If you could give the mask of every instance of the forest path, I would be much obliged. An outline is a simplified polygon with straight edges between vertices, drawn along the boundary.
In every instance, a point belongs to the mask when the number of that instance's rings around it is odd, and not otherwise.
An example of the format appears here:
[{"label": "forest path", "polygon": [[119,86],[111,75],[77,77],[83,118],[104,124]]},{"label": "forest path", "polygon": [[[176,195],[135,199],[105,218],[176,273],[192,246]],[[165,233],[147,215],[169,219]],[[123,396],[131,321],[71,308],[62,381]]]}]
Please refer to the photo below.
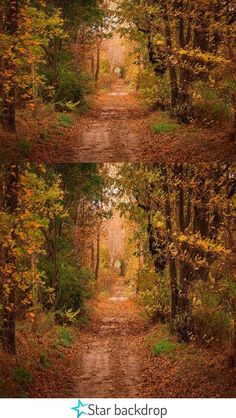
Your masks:
[{"label": "forest path", "polygon": [[74,393],[80,397],[138,397],[143,391],[143,367],[141,354],[139,348],[139,335],[145,323],[138,314],[137,308],[133,302],[128,299],[127,290],[123,278],[121,277],[116,279],[111,287],[108,298],[99,300],[96,306],[90,327],[80,336],[80,343],[84,348],[82,353],[78,360],[77,371],[78,369],[78,385]]},{"label": "forest path", "polygon": [[[222,349],[200,347],[193,344],[177,344],[177,348],[173,355],[164,354],[157,356],[152,355],[152,346],[162,339],[176,341],[174,336],[169,334],[167,327],[162,324],[148,322],[140,314],[140,309],[128,290],[124,278],[119,277],[109,281],[107,288],[107,294],[100,294],[88,307],[91,311],[89,324],[75,331],[72,346],[51,351],[51,367],[41,370],[34,370],[34,380],[27,393],[28,397],[85,398],[108,397],[154,397],[167,398],[184,397],[188,398],[195,397],[235,397],[236,391],[235,371],[227,367],[225,353]],[[26,355],[24,346],[22,356]]]},{"label": "forest path", "polygon": [[152,353],[153,344],[163,339],[173,338],[162,324],[154,325],[140,316],[140,309],[128,289],[124,277],[118,277],[108,282],[108,296],[100,296],[94,301],[90,324],[79,335],[73,349],[73,381],[68,396],[83,398],[110,397],[212,397],[231,396],[234,387],[233,371],[229,372],[225,366],[224,357],[221,353],[190,345],[181,345],[173,356],[164,355],[155,357]]},{"label": "forest path", "polygon": [[[47,110],[40,115],[40,121],[26,115],[23,117],[19,115],[17,119],[18,131],[18,139],[22,138],[30,143],[30,151],[16,147],[14,137],[8,137],[0,130],[0,160],[7,160],[15,162],[16,158],[28,157],[31,162],[64,163],[86,163],[107,162],[111,163],[130,162],[151,162],[180,163],[215,162],[236,161],[236,147],[227,138],[227,127],[223,128],[217,125],[210,127],[193,124],[179,126],[176,132],[154,134],[151,127],[169,120],[168,114],[159,110],[146,110],[137,94],[129,89],[128,85],[123,80],[119,80],[107,91],[102,91],[93,97],[92,109],[83,114],[74,113],[67,115],[74,120],[70,127],[62,126],[60,120],[61,114],[53,113]],[[42,139],[46,133],[46,139]]]},{"label": "forest path", "polygon": [[73,145],[73,149],[70,156],[70,161],[81,162],[120,162],[118,161],[130,162],[141,161],[143,153],[141,137],[137,122],[140,118],[142,112],[134,95],[128,92],[128,88],[123,80],[118,80],[112,87],[110,91],[99,95],[93,110],[76,120],[70,136],[70,141]]},{"label": "forest path", "polygon": [[119,80],[107,91],[101,91],[93,99],[92,109],[82,115],[73,114],[73,125],[69,128],[63,130],[61,135],[52,132],[51,138],[46,147],[42,144],[35,149],[35,158],[41,161],[80,163],[107,162],[111,163],[122,162],[163,162],[167,163],[180,162],[197,162],[236,161],[236,148],[227,139],[224,129],[203,127],[195,125],[180,125],[175,133],[153,134],[151,127],[158,119],[158,123],[164,122],[168,116],[160,110],[154,111],[145,108],[135,91],[130,91],[129,87],[123,80]]}]

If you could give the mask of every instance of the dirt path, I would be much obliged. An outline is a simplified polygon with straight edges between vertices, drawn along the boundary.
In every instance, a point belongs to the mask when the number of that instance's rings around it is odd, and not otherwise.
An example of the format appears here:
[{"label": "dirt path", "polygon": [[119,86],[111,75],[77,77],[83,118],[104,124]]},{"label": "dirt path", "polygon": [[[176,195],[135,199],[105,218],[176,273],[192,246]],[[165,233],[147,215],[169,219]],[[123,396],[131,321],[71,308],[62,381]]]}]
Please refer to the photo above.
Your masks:
[{"label": "dirt path", "polygon": [[75,392],[81,397],[137,397],[142,389],[142,374],[144,370],[140,353],[137,335],[145,324],[137,314],[137,309],[132,302],[128,300],[127,294],[127,290],[122,279],[118,279],[112,288],[109,298],[105,302],[104,300],[97,305],[93,320],[89,329],[81,335],[80,344],[86,348],[78,360],[78,370],[80,370],[78,385]]},{"label": "dirt path", "polygon": [[236,147],[227,140],[227,136],[223,129],[216,127],[216,129],[208,129],[193,125],[183,125],[176,134],[153,134],[150,127],[157,116],[160,121],[165,120],[165,116],[161,111],[157,112],[145,111],[134,92],[130,93],[127,85],[120,79],[109,91],[98,96],[92,110],[82,116],[74,116],[74,126],[63,136],[55,138],[55,143],[54,158],[52,153],[52,160],[66,162],[158,162],[197,162],[236,161]]},{"label": "dirt path", "polygon": [[92,162],[115,162],[119,161],[130,162],[141,161],[144,152],[141,134],[138,128],[137,123],[141,115],[141,110],[134,96],[128,92],[127,85],[120,79],[112,88],[110,92],[99,96],[96,104],[92,111],[78,119],[75,119],[75,124],[70,135],[69,141],[73,144],[73,150],[69,158],[71,161]]},{"label": "dirt path", "polygon": [[[73,346],[51,352],[51,366],[43,370],[34,370],[34,379],[27,392],[26,396],[33,397],[65,397],[69,398],[122,397],[189,398],[194,397],[236,397],[235,371],[227,366],[224,349],[198,347],[193,344],[179,344],[175,352],[170,356],[166,354],[155,356],[151,353],[153,345],[162,339],[176,341],[174,337],[169,334],[168,327],[162,324],[150,324],[140,316],[140,310],[132,299],[128,298],[127,289],[123,278],[117,278],[113,283],[108,296],[99,296],[93,303],[93,307],[90,324],[75,332]],[[21,352],[24,357],[26,346]]]},{"label": "dirt path", "polygon": [[128,297],[127,288],[123,278],[117,278],[109,290],[109,296],[100,298],[96,302],[89,327],[79,334],[78,340],[73,349],[73,390],[69,392],[69,396],[86,398],[93,397],[205,397],[230,397],[235,391],[234,371],[226,369],[224,354],[189,345],[180,347],[172,357],[165,355],[155,357],[152,353],[152,344],[161,339],[170,337],[165,328],[160,324],[153,326],[140,316],[140,310],[134,301]]},{"label": "dirt path", "polygon": [[167,115],[160,111],[151,111],[144,110],[135,93],[129,91],[129,87],[121,79],[107,92],[99,93],[97,97],[93,98],[95,102],[90,110],[83,115],[73,114],[68,115],[74,119],[71,127],[61,126],[56,113],[49,112],[46,108],[40,112],[36,120],[29,115],[19,115],[17,119],[18,133],[17,132],[18,141],[16,145],[15,137],[6,137],[5,133],[0,130],[0,161],[10,160],[14,161],[22,156],[33,162],[64,163],[123,162],[163,162],[167,163],[182,162],[194,163],[201,162],[229,162],[236,161],[236,149],[235,144],[229,142],[227,138],[227,129],[217,125],[211,128],[193,124],[180,126],[173,134],[168,133],[154,134],[151,129],[152,124],[166,121]]}]

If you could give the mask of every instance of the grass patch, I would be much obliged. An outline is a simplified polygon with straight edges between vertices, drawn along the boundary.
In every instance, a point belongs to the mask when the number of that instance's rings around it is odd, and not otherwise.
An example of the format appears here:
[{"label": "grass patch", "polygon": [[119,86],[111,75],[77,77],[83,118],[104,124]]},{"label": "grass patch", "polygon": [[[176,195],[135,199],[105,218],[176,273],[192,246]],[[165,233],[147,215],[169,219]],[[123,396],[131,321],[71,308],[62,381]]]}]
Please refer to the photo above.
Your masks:
[{"label": "grass patch", "polygon": [[16,149],[23,157],[27,157],[32,151],[32,147],[31,143],[24,139],[21,139],[17,141],[15,145]]},{"label": "grass patch", "polygon": [[44,351],[41,351],[39,355],[39,368],[42,369],[47,369],[51,364],[50,360],[48,356],[48,353]]},{"label": "grass patch", "polygon": [[57,331],[58,340],[59,344],[65,347],[69,347],[71,344],[73,340],[73,339],[69,330],[65,327],[59,327]]},{"label": "grass patch", "polygon": [[46,129],[44,130],[42,130],[39,135],[39,138],[41,143],[45,143],[50,140],[50,134],[48,130]]},{"label": "grass patch", "polygon": [[88,315],[89,314],[86,314],[82,315],[78,318],[77,323],[78,326],[83,326],[88,325],[89,321],[90,323],[90,319]]},{"label": "grass patch", "polygon": [[169,354],[173,352],[177,349],[178,344],[173,342],[171,342],[167,340],[160,340],[160,341],[154,344],[153,347],[153,354],[156,355],[160,355],[164,353],[167,354]]},{"label": "grass patch", "polygon": [[62,127],[69,128],[71,128],[73,124],[73,120],[72,116],[64,113],[60,113],[58,116],[58,125]]},{"label": "grass patch", "polygon": [[151,128],[152,128],[153,133],[157,134],[170,133],[174,133],[179,127],[179,125],[169,122],[163,122],[156,124],[152,124]]},{"label": "grass patch", "polygon": [[32,382],[33,378],[32,374],[26,368],[22,367],[19,367],[15,369],[14,374],[14,380],[15,380],[21,383],[28,384]]}]

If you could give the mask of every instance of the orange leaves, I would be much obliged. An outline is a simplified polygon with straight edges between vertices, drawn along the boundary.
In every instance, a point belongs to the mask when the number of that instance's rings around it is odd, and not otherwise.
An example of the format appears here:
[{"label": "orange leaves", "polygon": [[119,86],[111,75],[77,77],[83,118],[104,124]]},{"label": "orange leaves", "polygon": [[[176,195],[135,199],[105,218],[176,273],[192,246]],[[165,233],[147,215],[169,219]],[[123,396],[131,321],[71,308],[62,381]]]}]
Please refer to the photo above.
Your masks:
[{"label": "orange leaves", "polygon": [[26,108],[32,111],[35,109],[35,104],[33,103],[27,103]]},{"label": "orange leaves", "polygon": [[31,322],[34,322],[35,318],[35,314],[33,312],[29,312],[27,315]]}]

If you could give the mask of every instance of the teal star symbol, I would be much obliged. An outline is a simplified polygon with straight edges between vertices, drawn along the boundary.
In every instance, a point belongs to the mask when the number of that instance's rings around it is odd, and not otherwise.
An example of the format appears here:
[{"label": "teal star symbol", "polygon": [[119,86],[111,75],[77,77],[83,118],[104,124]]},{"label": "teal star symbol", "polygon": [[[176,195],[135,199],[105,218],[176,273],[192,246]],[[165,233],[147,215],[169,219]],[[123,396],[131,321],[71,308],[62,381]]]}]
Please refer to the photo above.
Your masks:
[{"label": "teal star symbol", "polygon": [[78,400],[78,405],[76,407],[72,407],[71,409],[76,411],[77,413],[77,418],[81,418],[79,417],[84,414],[87,415],[87,413],[83,411],[82,411],[79,409],[87,406],[90,404],[84,404],[80,401],[82,400]]}]

